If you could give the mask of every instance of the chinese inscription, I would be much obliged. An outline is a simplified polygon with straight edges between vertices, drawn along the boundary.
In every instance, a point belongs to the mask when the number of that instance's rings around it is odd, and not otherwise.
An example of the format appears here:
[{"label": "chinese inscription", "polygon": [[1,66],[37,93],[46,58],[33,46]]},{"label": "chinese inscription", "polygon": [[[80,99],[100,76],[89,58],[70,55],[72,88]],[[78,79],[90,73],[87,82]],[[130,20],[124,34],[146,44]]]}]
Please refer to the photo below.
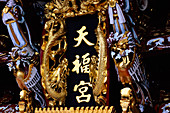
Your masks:
[{"label": "chinese inscription", "polygon": [[[85,53],[82,55],[75,55],[75,60],[72,62],[74,66],[72,69],[72,72],[74,72],[78,74],[81,73],[85,73],[89,74],[90,72],[89,66],[90,64],[90,53]],[[82,95],[78,95],[77,94],[76,99],[78,103],[84,102],[88,102],[86,103],[90,102],[91,96],[91,92],[89,95],[88,91],[89,93],[89,88],[92,87],[92,83],[91,85],[90,82],[86,82],[82,80],[81,80],[79,84],[77,86],[77,83],[74,87],[73,91],[76,92],[78,92]],[[87,46],[91,46],[95,45],[95,44],[89,41],[86,37],[88,34],[88,32],[86,30],[86,26],[82,26],[80,30],[77,30],[77,33],[80,35],[76,38],[74,38],[74,41],[78,42],[72,47],[79,47],[81,43],[85,42],[85,44],[89,45]]]},{"label": "chinese inscription", "polygon": [[88,35],[88,32],[83,32],[86,30],[86,26],[81,26],[83,27],[79,30],[76,31],[79,33],[79,37],[73,39],[78,42],[76,43],[78,44],[74,45],[74,47],[78,47],[81,43],[83,39],[84,41],[87,45],[92,46],[95,44],[93,43],[92,43],[85,38],[86,35]]},{"label": "chinese inscription", "polygon": [[75,61],[71,62],[74,64],[74,69],[73,67],[72,72],[76,72],[78,75],[80,70],[81,70],[81,73],[89,73],[90,72],[89,68],[90,58],[88,56],[91,54],[87,53],[86,54],[82,56],[83,61],[81,63],[79,59],[81,57],[78,55],[74,56],[76,57]]},{"label": "chinese inscription", "polygon": [[80,96],[76,96],[76,99],[78,103],[85,102],[89,102],[91,98],[91,94],[84,94],[88,91],[89,87],[92,87],[92,83],[91,85],[90,82],[80,81],[80,83],[81,84],[77,85],[74,86],[74,90],[72,91],[76,92],[77,90],[82,94]]}]

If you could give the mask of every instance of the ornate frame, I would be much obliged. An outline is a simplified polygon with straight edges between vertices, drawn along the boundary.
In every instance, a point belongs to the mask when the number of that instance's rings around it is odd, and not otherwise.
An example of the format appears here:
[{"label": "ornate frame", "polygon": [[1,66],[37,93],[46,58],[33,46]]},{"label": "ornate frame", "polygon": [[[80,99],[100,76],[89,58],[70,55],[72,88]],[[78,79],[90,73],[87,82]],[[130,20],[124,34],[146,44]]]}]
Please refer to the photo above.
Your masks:
[{"label": "ornate frame", "polygon": [[[79,4],[74,0],[54,0],[46,4],[46,6],[45,10],[46,14],[45,15],[47,20],[45,24],[45,29],[46,33],[43,36],[43,43],[41,47],[43,51],[43,55],[41,67],[42,83],[43,86],[45,90],[45,93],[46,97],[49,101],[49,106],[54,106],[56,105],[56,101],[58,101],[58,105],[64,105],[67,92],[66,87],[67,89],[67,76],[69,75],[68,62],[69,62],[65,57],[64,59],[64,55],[67,50],[67,41],[65,24],[65,19],[68,18],[90,14],[92,14],[91,15],[96,13],[98,14],[98,18],[99,20],[98,25],[95,31],[97,39],[97,44],[96,42],[95,48],[97,52],[99,57],[97,62],[91,62],[91,65],[94,65],[89,74],[89,78],[93,88],[93,94],[96,102],[99,104],[101,99],[105,102],[101,104],[106,104],[106,100],[103,96],[103,94],[106,94],[107,88],[106,82],[107,80],[107,53],[106,30],[106,14],[105,14],[108,6],[108,2],[104,0],[81,0]],[[50,67],[50,60],[52,60],[54,64]],[[57,50],[55,50],[51,49],[55,46],[57,46]]]}]

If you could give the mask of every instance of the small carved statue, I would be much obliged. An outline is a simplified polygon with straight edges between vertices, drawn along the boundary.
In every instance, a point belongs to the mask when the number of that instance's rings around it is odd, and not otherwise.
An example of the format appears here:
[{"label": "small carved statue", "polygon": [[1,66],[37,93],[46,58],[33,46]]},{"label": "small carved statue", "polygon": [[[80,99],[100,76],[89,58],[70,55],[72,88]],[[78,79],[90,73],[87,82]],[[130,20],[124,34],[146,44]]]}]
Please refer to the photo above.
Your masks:
[{"label": "small carved statue", "polygon": [[[20,2],[13,0],[6,0],[7,3],[6,4],[2,12],[2,20],[3,22],[6,26],[10,37],[14,47],[11,48],[12,51],[8,53],[11,58],[10,62],[7,63],[8,66],[10,71],[12,71],[13,69],[14,75],[15,77],[19,87],[22,90],[27,90],[27,92],[34,92],[35,94],[35,98],[40,104],[43,109],[46,105],[46,104],[43,93],[42,87],[40,82],[41,80],[41,78],[38,71],[36,66],[38,65],[38,59],[39,55],[38,51],[34,46],[31,41],[31,37],[28,25],[27,24],[24,17],[24,12],[22,8],[22,2],[20,0]],[[23,30],[24,28],[25,30],[25,31]],[[21,5],[17,5],[20,4],[21,4]]]}]

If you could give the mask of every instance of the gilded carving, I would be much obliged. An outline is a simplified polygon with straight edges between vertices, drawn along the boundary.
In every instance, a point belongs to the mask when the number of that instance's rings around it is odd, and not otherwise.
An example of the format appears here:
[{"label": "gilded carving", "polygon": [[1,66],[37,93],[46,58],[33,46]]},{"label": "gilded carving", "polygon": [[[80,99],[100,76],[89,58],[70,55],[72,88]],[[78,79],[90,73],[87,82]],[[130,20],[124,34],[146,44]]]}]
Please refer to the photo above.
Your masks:
[{"label": "gilded carving", "polygon": [[[92,86],[93,90],[93,93],[95,97],[96,102],[100,104],[100,99],[103,99],[106,103],[106,100],[102,98],[102,95],[106,93],[106,85],[105,85],[107,78],[107,70],[106,66],[107,58],[107,53],[106,38],[105,40],[106,33],[105,12],[108,6],[108,5],[107,1],[102,2],[99,0],[81,0],[79,5],[77,4],[75,0],[53,0],[53,1],[46,4],[46,6],[45,10],[46,14],[45,15],[48,20],[45,25],[46,34],[43,37],[43,44],[41,47],[44,52],[43,53],[43,61],[41,67],[41,73],[43,77],[42,83],[46,91],[46,96],[49,98],[53,98],[53,102],[50,101],[52,106],[54,106],[55,101],[62,101],[61,104],[64,104],[64,101],[67,94],[66,87],[67,87],[67,83],[66,79],[69,74],[68,63],[67,59],[63,57],[67,49],[66,35],[65,20],[66,18],[85,15],[90,14],[98,13],[99,22],[95,32],[96,32],[97,42],[98,43],[94,46],[98,54],[95,59],[91,57],[92,61],[89,65],[89,69],[90,83],[94,85]],[[74,46],[77,47],[81,44],[81,41],[83,41],[90,46],[95,45],[89,41],[84,37],[89,33],[85,31],[86,27],[84,25],[78,32],[80,36],[74,39],[78,43]],[[57,50],[53,50],[51,49],[55,46],[59,46]],[[53,65],[51,67],[49,64],[50,59],[51,60],[53,61]],[[60,89],[59,93],[56,88],[60,88]],[[61,43],[64,43],[64,46],[61,45]],[[56,59],[56,56],[59,56],[58,59]],[[80,58],[82,58],[77,56],[76,59]],[[81,30],[82,32],[79,31]]]},{"label": "gilded carving", "polygon": [[[44,43],[42,47],[44,48],[43,59],[43,61],[41,67],[41,73],[43,77],[43,81],[42,79],[43,85],[44,87],[47,92],[46,96],[49,97],[51,97],[55,100],[53,101],[60,100],[62,104],[62,101],[63,103],[67,92],[66,91],[66,79],[64,79],[68,74],[69,69],[67,69],[68,62],[66,58],[62,58],[62,56],[66,50],[67,45],[66,43],[66,39],[64,35],[67,32],[64,32],[64,22],[61,20],[51,20],[46,23],[46,27],[45,28],[47,32],[47,34],[43,35],[48,37],[47,42],[45,38],[44,39]],[[49,60],[52,60],[54,64],[50,67],[49,62]],[[56,46],[59,48],[56,50],[52,50],[52,46],[53,47]],[[57,31],[55,27],[57,26],[60,25],[59,28],[61,28]],[[57,55],[61,56],[56,60],[55,56]],[[56,64],[56,62],[59,62],[59,64]],[[51,27],[51,29],[49,25],[53,26]],[[64,43],[64,45],[60,44],[63,43]]]}]

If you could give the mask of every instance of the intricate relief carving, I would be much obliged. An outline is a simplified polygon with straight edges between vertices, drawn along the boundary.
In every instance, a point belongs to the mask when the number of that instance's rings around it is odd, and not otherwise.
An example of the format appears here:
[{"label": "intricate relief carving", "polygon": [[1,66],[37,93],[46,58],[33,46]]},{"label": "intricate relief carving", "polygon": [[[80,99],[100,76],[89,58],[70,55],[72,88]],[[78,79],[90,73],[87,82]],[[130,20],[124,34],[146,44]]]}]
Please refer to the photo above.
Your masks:
[{"label": "intricate relief carving", "polygon": [[[66,39],[64,35],[66,33],[64,30],[64,21],[62,20],[50,20],[46,22],[45,28],[47,32],[48,33],[43,36],[43,42],[42,49],[44,50],[43,54],[43,58],[41,70],[41,75],[42,73],[43,78],[42,82],[44,87],[47,92],[46,97],[47,95],[48,99],[51,97],[55,100],[65,101],[62,99],[64,99],[67,93],[66,90],[66,79],[65,79],[68,74],[68,70],[69,71],[67,68],[68,62],[66,58],[62,58],[62,55],[65,53],[67,45],[66,43]],[[54,61],[52,66],[50,66],[50,60]],[[57,47],[57,50],[53,49],[53,47]],[[58,59],[56,61],[56,57],[57,55]],[[46,41],[46,37],[48,38]],[[57,26],[58,28],[58,29],[56,28]],[[54,102],[49,102],[52,103]]]},{"label": "intricate relief carving", "polygon": [[104,94],[106,94],[107,88],[106,90],[107,73],[107,49],[106,40],[104,34],[103,30],[102,32],[102,26],[101,28],[100,21],[99,23],[96,30],[97,40],[97,42],[95,48],[98,53],[98,59],[96,56],[92,56],[91,61],[92,59],[90,66],[90,75],[89,73],[91,82],[93,85],[93,93],[95,97],[95,101],[100,104],[105,104],[106,100],[103,95]]},{"label": "intricate relief carving", "polygon": [[[43,36],[43,44],[41,47],[44,52],[43,53],[43,59],[41,67],[41,74],[43,77],[42,84],[46,91],[46,96],[47,96],[49,100],[52,98],[54,101],[49,101],[51,105],[54,106],[56,102],[55,101],[60,101],[59,103],[63,105],[65,98],[67,94],[66,87],[67,87],[67,83],[66,79],[69,74],[68,63],[67,59],[63,57],[67,47],[66,36],[65,20],[66,18],[79,16],[90,14],[98,13],[99,21],[96,31],[96,34],[98,42],[96,46],[95,45],[96,51],[99,53],[98,58],[96,57],[98,59],[97,63],[93,57],[90,66],[91,64],[91,72],[89,73],[91,82],[93,85],[93,91],[96,101],[99,101],[99,98],[103,98],[102,94],[106,93],[106,88],[105,83],[107,79],[107,67],[106,69],[107,56],[105,36],[106,25],[105,21],[106,17],[104,16],[107,8],[107,1],[101,2],[99,1],[101,0],[81,0],[79,5],[75,0],[53,0],[53,1],[46,4],[46,8],[45,9],[46,13],[45,15],[48,20],[45,25],[45,29],[47,33]],[[52,59],[53,64],[51,67],[50,63]],[[54,46],[56,48],[57,45],[57,50],[53,50]]]}]

